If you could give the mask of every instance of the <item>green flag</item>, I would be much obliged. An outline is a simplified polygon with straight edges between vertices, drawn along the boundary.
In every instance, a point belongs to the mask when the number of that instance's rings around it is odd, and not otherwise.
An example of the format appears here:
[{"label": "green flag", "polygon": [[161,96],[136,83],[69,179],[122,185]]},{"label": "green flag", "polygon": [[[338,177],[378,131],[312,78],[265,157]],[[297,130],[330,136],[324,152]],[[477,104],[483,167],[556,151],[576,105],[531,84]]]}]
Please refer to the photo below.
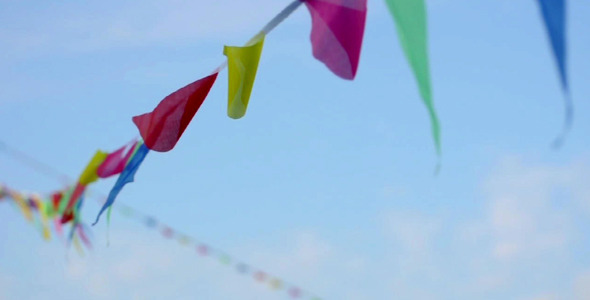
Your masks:
[{"label": "green flag", "polygon": [[437,153],[440,157],[441,152],[440,137],[440,130],[438,118],[436,114],[432,99],[428,58],[427,35],[427,26],[425,0],[386,0],[389,9],[394,18],[396,25],[401,45],[416,77],[421,96],[428,110],[430,116],[434,140]]}]

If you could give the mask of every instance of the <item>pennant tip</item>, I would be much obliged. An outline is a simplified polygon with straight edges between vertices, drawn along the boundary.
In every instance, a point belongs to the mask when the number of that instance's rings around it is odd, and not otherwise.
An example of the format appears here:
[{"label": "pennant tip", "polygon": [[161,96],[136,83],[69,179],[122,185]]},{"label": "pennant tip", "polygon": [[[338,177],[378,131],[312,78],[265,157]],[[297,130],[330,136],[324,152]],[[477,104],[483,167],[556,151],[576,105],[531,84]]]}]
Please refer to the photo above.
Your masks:
[{"label": "pennant tip", "polygon": [[240,119],[245,116],[245,112],[243,113],[241,113],[229,112],[229,110],[227,114],[229,118],[236,120]]}]

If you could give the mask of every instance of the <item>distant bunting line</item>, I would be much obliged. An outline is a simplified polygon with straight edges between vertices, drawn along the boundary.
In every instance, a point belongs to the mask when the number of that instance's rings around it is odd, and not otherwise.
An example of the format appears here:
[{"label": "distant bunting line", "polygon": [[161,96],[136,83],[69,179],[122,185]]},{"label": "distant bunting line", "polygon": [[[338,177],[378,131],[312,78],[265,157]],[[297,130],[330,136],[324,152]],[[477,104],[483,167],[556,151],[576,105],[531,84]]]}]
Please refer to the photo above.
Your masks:
[{"label": "distant bunting line", "polygon": [[[242,275],[249,275],[251,278],[260,283],[267,283],[272,290],[286,292],[290,297],[298,299],[320,300],[322,299],[309,291],[301,288],[281,278],[243,261],[229,254],[225,251],[186,234],[160,221],[156,218],[137,209],[124,204],[117,204],[116,208],[121,215],[129,219],[135,220],[148,228],[158,231],[164,238],[177,241],[180,245],[194,248],[196,253],[200,256],[215,259],[223,265],[232,267],[238,273]],[[53,179],[57,179],[63,183],[67,183],[72,181],[68,176],[55,168],[39,160],[28,154],[13,147],[0,140],[0,152],[4,153],[11,158],[30,168],[38,173]],[[96,200],[100,206],[102,205],[106,196],[100,192],[93,190],[89,190],[90,194],[88,196]]]}]

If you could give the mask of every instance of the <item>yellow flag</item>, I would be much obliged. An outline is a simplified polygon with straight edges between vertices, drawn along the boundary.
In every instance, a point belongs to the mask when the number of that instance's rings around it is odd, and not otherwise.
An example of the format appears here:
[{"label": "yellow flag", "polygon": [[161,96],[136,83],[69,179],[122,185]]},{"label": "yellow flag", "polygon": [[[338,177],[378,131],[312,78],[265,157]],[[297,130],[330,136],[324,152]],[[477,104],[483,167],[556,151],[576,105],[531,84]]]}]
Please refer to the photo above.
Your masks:
[{"label": "yellow flag", "polygon": [[228,71],[229,75],[228,94],[228,117],[235,119],[239,119],[245,115],[255,78],[263,46],[265,36],[262,32],[254,38],[243,47],[229,46],[224,46],[224,53],[228,58]]},{"label": "yellow flag", "polygon": [[87,185],[99,179],[97,172],[98,167],[101,165],[108,155],[108,153],[98,150],[93,157],[86,168],[80,176],[79,179],[79,183],[82,185]]},{"label": "yellow flag", "polygon": [[43,236],[45,240],[50,240],[51,238],[51,232],[49,228],[49,223],[47,213],[46,203],[42,201],[38,201],[40,218],[43,226]]},{"label": "yellow flag", "polygon": [[27,220],[27,221],[31,222],[35,219],[33,219],[33,215],[30,207],[27,201],[24,197],[24,196],[17,192],[13,192],[11,196],[11,197],[15,202],[20,209]]},{"label": "yellow flag", "polygon": [[40,221],[39,225],[41,230],[43,234],[43,238],[46,240],[50,240],[51,236],[51,234],[49,228],[47,212],[46,204],[41,199],[38,195],[30,195],[30,200],[34,202],[38,212]]}]

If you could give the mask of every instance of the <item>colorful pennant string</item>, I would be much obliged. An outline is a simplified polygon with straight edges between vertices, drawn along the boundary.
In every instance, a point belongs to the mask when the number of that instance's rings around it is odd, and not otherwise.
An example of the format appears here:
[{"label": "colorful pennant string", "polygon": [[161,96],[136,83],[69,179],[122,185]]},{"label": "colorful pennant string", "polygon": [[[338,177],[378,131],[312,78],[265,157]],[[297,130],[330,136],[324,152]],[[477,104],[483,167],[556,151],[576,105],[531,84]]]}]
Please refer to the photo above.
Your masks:
[{"label": "colorful pennant string", "polygon": [[[319,300],[321,299],[314,294],[284,280],[279,277],[270,275],[266,272],[242,261],[208,244],[191,237],[159,221],[154,217],[146,215],[135,209],[125,205],[116,206],[123,217],[138,221],[147,228],[157,230],[164,238],[177,241],[180,246],[193,248],[197,255],[215,260],[226,266],[230,267],[240,274],[250,276],[254,280],[261,283],[267,283],[276,290],[283,290],[293,298],[304,298]],[[29,213],[33,219],[33,209],[39,213],[45,213],[48,220],[55,219],[54,226],[55,230],[61,237],[62,225],[60,221],[63,217],[58,212],[58,205],[66,192],[62,191],[50,194],[46,199],[35,195],[28,197],[21,193],[0,184],[0,200],[3,201],[7,198],[11,198],[15,202],[26,204]],[[71,244],[83,256],[83,249],[81,242],[88,249],[92,249],[91,240],[88,236],[87,226],[80,218],[78,211],[83,204],[83,196],[77,204],[77,210],[73,211],[71,226],[66,245]],[[31,156],[5,145],[0,149],[36,171],[52,177],[62,179],[67,177],[55,169],[37,160]],[[133,178],[133,174],[141,162],[142,153],[148,153],[146,146],[142,144],[131,151],[131,159],[120,176],[128,172],[127,178]],[[97,199],[100,204],[105,204],[104,199],[108,197],[95,193],[89,195]],[[275,283],[271,284],[271,280],[281,282],[280,286]]]},{"label": "colorful pennant string", "polygon": [[[34,224],[40,233],[43,239],[48,241],[51,240],[51,233],[50,220],[54,220],[54,229],[59,237],[62,233],[62,224],[63,216],[56,213],[57,209],[51,196],[45,200],[41,197],[35,194],[27,194],[7,187],[7,186],[0,184],[0,200],[10,199],[18,207],[27,221]],[[92,247],[91,242],[84,229],[85,224],[80,219],[78,214],[78,217],[74,218],[67,238],[66,245],[68,246],[73,243],[79,252],[83,253],[82,248],[75,244],[79,237],[88,249]],[[79,201],[77,204],[79,210],[83,202]]]},{"label": "colorful pennant string", "polygon": [[[85,233],[85,225],[81,222],[79,212],[82,207],[87,186],[101,178],[119,175],[93,225],[97,223],[104,211],[108,209],[107,220],[115,199],[126,184],[134,181],[134,176],[150,149],[159,152],[166,152],[173,149],[206,98],[221,70],[228,66],[228,117],[235,119],[243,117],[246,113],[256,76],[264,42],[266,36],[300,6],[304,2],[310,13],[312,21],[311,39],[313,55],[338,76],[345,79],[353,79],[357,72],[366,22],[367,0],[294,0],[276,16],[243,47],[225,46],[222,52],[228,59],[211,74],[180,89],[164,98],[152,112],[133,117],[133,121],[137,127],[144,141],[135,141],[111,153],[97,151],[81,174],[76,184],[53,194],[46,201],[36,195],[28,196],[5,187],[0,187],[0,198],[3,202],[7,197],[18,207],[27,221],[35,224],[45,238],[50,239],[49,222],[53,219],[56,232],[61,236],[63,223],[71,225],[67,243],[81,250],[80,241],[89,248],[91,243]],[[427,44],[427,20],[425,0],[385,0],[395,21],[400,43],[416,79],[422,99],[429,113],[436,151],[440,164],[441,142],[439,121],[433,104]],[[571,127],[573,116],[573,106],[569,93],[566,65],[566,9],[565,0],[538,0],[560,75],[561,84],[565,94],[565,120],[563,132],[554,143],[560,146]],[[267,281],[274,289],[285,289],[292,297],[297,298],[304,294],[300,289],[262,271],[258,271],[203,243],[196,243],[196,248],[199,255],[214,257],[224,264],[233,266],[239,273],[250,274],[258,281]],[[52,172],[47,167],[0,142],[0,149],[28,163],[39,171]],[[176,239],[183,245],[195,244],[190,237],[178,234],[176,230],[162,225],[161,232],[165,238]],[[151,217],[141,221],[148,227],[157,229],[160,223]],[[136,217],[138,213],[128,209],[125,216]],[[59,176],[65,182],[70,182],[65,177]]]},{"label": "colorful pennant string", "polygon": [[[302,298],[319,300],[321,299],[311,293],[276,276],[272,276],[268,273],[241,261],[223,251],[203,242],[197,240],[159,221],[152,216],[148,216],[126,205],[117,206],[119,213],[124,217],[138,221],[149,229],[155,229],[160,232],[163,238],[177,241],[180,246],[192,248],[198,256],[209,258],[217,261],[222,265],[233,268],[239,275],[250,276],[254,280],[260,283],[267,283],[272,290],[282,290],[292,298]],[[0,184],[0,200],[4,200],[8,198],[14,201],[24,201],[32,211],[30,212],[33,216],[33,211],[41,218],[48,218],[42,215],[49,211],[41,209],[44,205],[49,206],[53,205],[53,195],[48,196],[46,201],[42,200],[42,197],[34,195],[29,196]],[[84,254],[84,248],[91,250],[92,246],[91,240],[88,236],[88,231],[79,214],[75,214],[76,216],[71,225],[66,241],[67,246],[72,245],[80,255]],[[77,209],[81,209],[84,202],[84,196],[77,203]],[[58,225],[62,227],[61,222],[56,222],[56,232]]]},{"label": "colorful pennant string", "polygon": [[149,229],[154,229],[161,234],[162,237],[168,240],[175,240],[180,246],[193,248],[196,254],[201,257],[209,258],[218,262],[222,265],[230,267],[236,271],[239,275],[249,276],[254,280],[260,283],[266,283],[272,290],[283,291],[292,298],[316,300],[321,300],[318,296],[284,280],[279,277],[268,275],[270,274],[231,256],[225,252],[193,238],[176,230],[169,226],[162,223],[153,217],[145,215],[125,205],[118,205],[118,210],[122,216],[136,220],[145,226]]}]

